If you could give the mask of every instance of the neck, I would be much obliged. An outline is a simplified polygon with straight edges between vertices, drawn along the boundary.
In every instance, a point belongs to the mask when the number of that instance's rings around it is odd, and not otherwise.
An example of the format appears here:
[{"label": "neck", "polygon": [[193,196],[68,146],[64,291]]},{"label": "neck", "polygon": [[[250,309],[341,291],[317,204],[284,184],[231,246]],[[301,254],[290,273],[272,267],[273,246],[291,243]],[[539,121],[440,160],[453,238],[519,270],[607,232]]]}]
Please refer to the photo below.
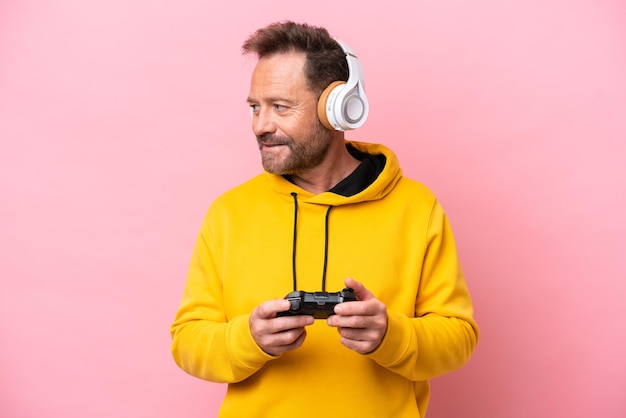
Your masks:
[{"label": "neck", "polygon": [[335,141],[324,161],[314,168],[306,172],[293,174],[290,177],[291,181],[303,189],[317,195],[329,190],[353,172],[361,162],[356,159],[347,151],[343,139],[340,141]]}]

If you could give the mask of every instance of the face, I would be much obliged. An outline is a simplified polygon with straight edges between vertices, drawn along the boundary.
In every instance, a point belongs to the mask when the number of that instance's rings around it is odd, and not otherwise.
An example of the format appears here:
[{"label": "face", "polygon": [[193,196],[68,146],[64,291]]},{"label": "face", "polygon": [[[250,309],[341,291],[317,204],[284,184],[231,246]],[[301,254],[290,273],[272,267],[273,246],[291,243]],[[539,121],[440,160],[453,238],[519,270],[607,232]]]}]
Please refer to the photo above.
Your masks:
[{"label": "face", "polygon": [[320,164],[326,156],[332,141],[332,134],[322,126],[317,117],[317,99],[315,94],[308,89],[304,72],[305,54],[290,52],[265,57],[260,59],[253,73],[248,101],[252,115],[252,127],[257,139],[264,169],[270,173],[282,175],[299,175],[308,172]]}]

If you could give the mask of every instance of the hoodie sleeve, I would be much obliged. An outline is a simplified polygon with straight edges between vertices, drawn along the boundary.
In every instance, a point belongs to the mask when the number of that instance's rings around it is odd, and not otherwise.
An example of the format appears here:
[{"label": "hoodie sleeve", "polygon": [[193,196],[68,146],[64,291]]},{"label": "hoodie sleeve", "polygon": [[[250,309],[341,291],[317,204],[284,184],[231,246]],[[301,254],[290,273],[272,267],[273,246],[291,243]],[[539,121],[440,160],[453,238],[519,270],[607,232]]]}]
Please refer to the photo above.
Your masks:
[{"label": "hoodie sleeve", "polygon": [[224,307],[219,265],[216,259],[219,249],[211,234],[209,223],[205,219],[194,249],[180,307],[171,326],[172,346],[172,354],[177,364],[189,374],[202,379],[222,383],[229,383],[242,381],[256,372],[268,361],[274,358],[260,349],[251,335],[249,324],[249,315],[242,315],[227,320]]},{"label": "hoodie sleeve", "polygon": [[473,318],[473,307],[464,277],[459,264],[455,243],[449,223],[440,204],[435,200],[432,208],[426,239],[426,247],[415,308],[415,318],[410,318],[399,312],[388,311],[388,327],[386,335],[380,346],[373,352],[367,355],[379,364],[413,381],[430,379],[460,368],[468,361],[477,343],[479,333],[477,325]]}]

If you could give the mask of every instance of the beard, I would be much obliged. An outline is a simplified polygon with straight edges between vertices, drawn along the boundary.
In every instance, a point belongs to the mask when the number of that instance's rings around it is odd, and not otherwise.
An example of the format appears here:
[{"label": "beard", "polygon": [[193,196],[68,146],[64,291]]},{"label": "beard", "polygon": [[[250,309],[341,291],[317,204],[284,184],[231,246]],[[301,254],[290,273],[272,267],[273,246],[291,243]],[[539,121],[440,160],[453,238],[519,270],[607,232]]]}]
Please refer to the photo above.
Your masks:
[{"label": "beard", "polygon": [[[325,129],[321,124],[317,124],[314,129],[301,139],[295,140],[291,137],[287,136],[280,136],[270,133],[266,133],[257,137],[257,141],[261,150],[262,163],[264,170],[272,174],[283,175],[297,175],[308,172],[317,166],[323,161],[327,154],[333,139],[331,132]],[[269,144],[284,145],[290,150],[286,156],[268,152],[263,152],[262,148],[262,144]]]}]

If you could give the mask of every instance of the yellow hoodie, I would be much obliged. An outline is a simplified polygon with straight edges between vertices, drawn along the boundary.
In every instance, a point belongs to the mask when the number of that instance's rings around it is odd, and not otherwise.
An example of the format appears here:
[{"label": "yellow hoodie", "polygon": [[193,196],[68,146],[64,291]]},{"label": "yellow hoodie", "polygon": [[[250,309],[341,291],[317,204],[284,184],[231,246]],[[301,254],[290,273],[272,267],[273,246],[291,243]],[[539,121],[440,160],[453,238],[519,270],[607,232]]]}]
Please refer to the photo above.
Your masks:
[{"label": "yellow hoodie", "polygon": [[[193,254],[181,304],[171,328],[173,357],[179,366],[193,376],[215,382],[229,383],[219,416],[224,418],[269,417],[374,417],[407,418],[424,417],[429,397],[429,379],[462,367],[469,359],[478,340],[478,329],[473,317],[472,302],[459,264],[453,236],[445,213],[430,189],[402,175],[398,160],[391,150],[381,145],[349,142],[356,149],[372,155],[383,154],[386,158],[384,169],[369,187],[349,197],[329,192],[313,195],[280,176],[264,173],[220,196],[211,206],[202,225]],[[249,315],[255,307],[266,301],[282,297],[294,289],[293,268],[297,273],[297,290],[320,291],[325,279],[325,290],[335,292],[343,289],[346,276],[358,280],[387,306],[389,323],[385,338],[374,352],[363,356],[340,345],[338,332],[321,319],[308,327],[306,340],[300,348],[279,356],[268,355],[257,346],[250,332]]]}]

